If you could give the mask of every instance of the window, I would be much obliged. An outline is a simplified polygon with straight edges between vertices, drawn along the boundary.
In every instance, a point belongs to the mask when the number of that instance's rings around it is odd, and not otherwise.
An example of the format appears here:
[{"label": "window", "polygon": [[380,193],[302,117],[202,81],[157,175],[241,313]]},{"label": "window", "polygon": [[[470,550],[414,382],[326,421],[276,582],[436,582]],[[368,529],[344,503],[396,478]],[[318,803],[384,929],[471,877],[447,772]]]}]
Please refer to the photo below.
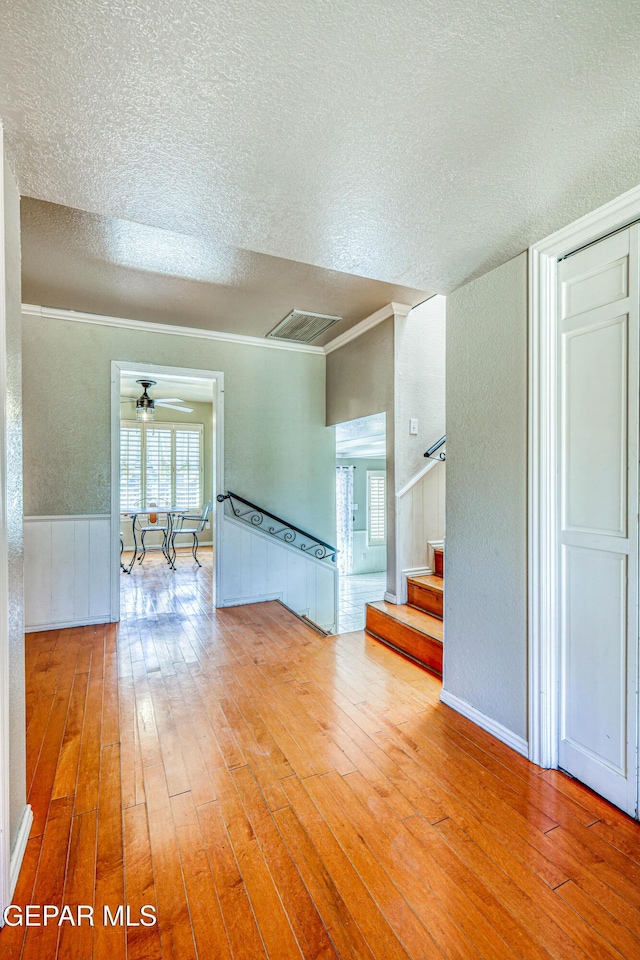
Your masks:
[{"label": "window", "polygon": [[382,545],[386,543],[386,475],[384,471],[367,471],[367,536],[368,546]]},{"label": "window", "polygon": [[200,509],[203,497],[203,425],[197,424],[154,423],[148,424],[122,421],[120,435],[120,448],[121,510],[125,511],[153,502],[159,505],[173,505],[187,509]]}]

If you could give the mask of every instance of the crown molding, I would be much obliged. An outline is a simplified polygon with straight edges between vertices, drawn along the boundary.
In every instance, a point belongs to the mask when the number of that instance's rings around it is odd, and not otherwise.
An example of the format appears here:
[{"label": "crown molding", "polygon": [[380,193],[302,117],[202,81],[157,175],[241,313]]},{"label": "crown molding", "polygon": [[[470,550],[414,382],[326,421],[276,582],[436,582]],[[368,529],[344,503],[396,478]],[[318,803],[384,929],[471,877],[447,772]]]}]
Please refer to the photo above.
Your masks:
[{"label": "crown molding", "polygon": [[326,344],[324,348],[325,354],[328,354],[352,341],[385,320],[392,317],[406,317],[413,307],[408,305],[391,302],[378,310]]},{"label": "crown molding", "polygon": [[405,318],[412,309],[409,305],[391,302],[364,319],[328,343],[324,347],[290,341],[282,341],[198,328],[147,321],[142,321],[24,303],[22,305],[22,315],[51,319],[116,327],[135,331],[195,338],[311,354],[324,356],[354,340],[385,320],[394,317]]},{"label": "crown molding", "polygon": [[203,339],[271,349],[299,352],[323,356],[325,351],[324,347],[301,343],[280,341],[204,329],[145,321],[141,321],[29,304],[22,304],[22,315],[122,328],[135,331]]}]

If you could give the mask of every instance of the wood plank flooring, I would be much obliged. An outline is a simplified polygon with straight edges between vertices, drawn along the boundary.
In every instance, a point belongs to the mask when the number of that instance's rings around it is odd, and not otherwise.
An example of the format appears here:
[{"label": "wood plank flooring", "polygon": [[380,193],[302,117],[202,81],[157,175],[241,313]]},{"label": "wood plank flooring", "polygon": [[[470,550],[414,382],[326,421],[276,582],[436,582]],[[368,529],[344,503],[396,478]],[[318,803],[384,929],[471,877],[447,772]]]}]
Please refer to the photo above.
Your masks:
[{"label": "wood plank flooring", "polygon": [[[440,684],[435,678],[360,632],[322,639],[276,603],[212,611],[210,555],[203,571],[181,558],[173,575],[154,557],[123,582],[124,622],[27,636],[28,787],[35,818],[14,903],[95,905],[96,926],[5,927],[0,933],[1,960],[103,960],[290,960],[446,958],[453,960],[584,960],[640,957],[640,827],[561,773],[539,770],[439,702]],[[129,904],[132,922],[146,903],[158,907],[158,926],[103,927],[102,907]]]}]

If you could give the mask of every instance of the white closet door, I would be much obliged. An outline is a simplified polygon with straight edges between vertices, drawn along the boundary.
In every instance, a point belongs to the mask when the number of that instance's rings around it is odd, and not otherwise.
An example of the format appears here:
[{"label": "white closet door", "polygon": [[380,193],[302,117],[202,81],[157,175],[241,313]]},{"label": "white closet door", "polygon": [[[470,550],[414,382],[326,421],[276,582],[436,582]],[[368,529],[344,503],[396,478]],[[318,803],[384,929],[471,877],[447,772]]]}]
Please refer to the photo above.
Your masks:
[{"label": "white closet door", "polygon": [[638,532],[638,229],[635,225],[567,258],[558,265],[559,397],[561,405],[559,439],[560,499],[559,507],[560,541],[560,766],[631,815],[637,813],[637,768]]}]

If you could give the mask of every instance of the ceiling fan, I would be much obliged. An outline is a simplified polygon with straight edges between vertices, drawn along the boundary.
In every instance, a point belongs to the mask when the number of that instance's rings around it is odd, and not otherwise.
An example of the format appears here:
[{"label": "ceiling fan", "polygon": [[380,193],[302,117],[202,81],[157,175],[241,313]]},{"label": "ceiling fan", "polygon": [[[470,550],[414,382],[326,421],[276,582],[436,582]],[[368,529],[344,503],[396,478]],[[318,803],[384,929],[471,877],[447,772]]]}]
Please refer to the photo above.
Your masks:
[{"label": "ceiling fan", "polygon": [[193,408],[184,405],[185,402],[179,398],[172,398],[152,399],[148,394],[148,389],[156,385],[156,381],[142,379],[135,381],[143,387],[143,393],[138,399],[126,397],[121,397],[121,403],[135,403],[136,407],[136,419],[139,421],[153,421],[154,417],[154,411],[156,406],[183,411],[188,413],[193,412]]}]

